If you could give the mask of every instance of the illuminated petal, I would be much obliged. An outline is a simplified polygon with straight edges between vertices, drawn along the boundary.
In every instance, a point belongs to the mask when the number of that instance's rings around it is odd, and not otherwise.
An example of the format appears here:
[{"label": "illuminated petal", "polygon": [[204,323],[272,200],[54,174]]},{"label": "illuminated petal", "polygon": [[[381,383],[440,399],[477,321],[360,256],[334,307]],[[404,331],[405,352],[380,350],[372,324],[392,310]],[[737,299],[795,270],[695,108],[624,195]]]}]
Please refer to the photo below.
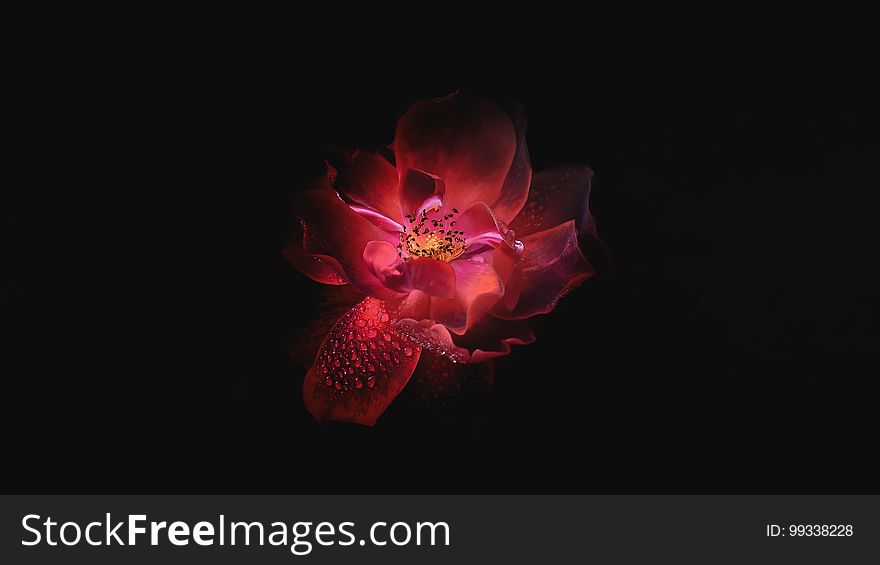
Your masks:
[{"label": "illuminated petal", "polygon": [[400,223],[401,217],[397,198],[398,176],[396,168],[384,158],[376,154],[357,150],[352,156],[350,166],[345,170],[336,183],[337,190],[349,201],[372,210],[393,221]]},{"label": "illuminated petal", "polygon": [[449,328],[453,333],[462,334],[489,311],[499,300],[503,294],[503,285],[491,262],[487,262],[485,256],[477,256],[471,259],[454,261],[450,263],[456,274],[455,298],[432,298],[430,310],[431,318]]},{"label": "illuminated petal", "polygon": [[423,210],[438,207],[442,203],[445,187],[443,180],[438,177],[417,169],[408,169],[402,175],[399,188],[399,204],[400,214],[404,217],[409,214],[421,214]]},{"label": "illuminated petal", "polygon": [[517,149],[517,134],[509,116],[494,102],[454,94],[441,99],[421,101],[414,104],[398,122],[395,135],[394,150],[398,171],[417,169],[442,178],[445,183],[445,204],[463,209],[478,201],[495,202],[499,198]]},{"label": "illuminated petal", "polygon": [[306,409],[319,421],[343,421],[372,426],[407,383],[419,359],[421,347],[407,337],[395,327],[397,313],[383,302],[373,298],[366,298],[341,318],[328,333],[303,383],[303,396]]},{"label": "illuminated petal", "polygon": [[384,241],[397,244],[397,237],[377,227],[352,210],[331,191],[308,190],[295,195],[295,210],[305,229],[304,248],[309,253],[324,255],[334,258],[343,269],[345,278],[366,294],[382,298],[389,297],[393,295],[369,269],[363,256],[366,245],[371,241]]},{"label": "illuminated petal", "polygon": [[422,291],[431,296],[451,298],[455,295],[456,283],[456,275],[450,263],[425,257],[414,257],[405,262],[403,266],[407,283],[409,288]]}]

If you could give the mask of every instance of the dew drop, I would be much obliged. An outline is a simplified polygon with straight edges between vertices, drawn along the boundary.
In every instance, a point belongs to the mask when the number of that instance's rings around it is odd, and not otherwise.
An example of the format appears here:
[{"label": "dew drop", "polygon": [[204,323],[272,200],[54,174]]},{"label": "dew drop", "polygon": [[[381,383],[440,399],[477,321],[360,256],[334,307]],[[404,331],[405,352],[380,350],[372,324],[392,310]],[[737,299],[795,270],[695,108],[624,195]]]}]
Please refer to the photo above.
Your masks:
[{"label": "dew drop", "polygon": [[403,351],[404,355],[408,357],[412,356],[413,352],[411,348],[409,347],[404,347]]},{"label": "dew drop", "polygon": [[328,377],[328,378],[325,379],[325,385],[329,387],[333,385],[333,383],[332,379]]},{"label": "dew drop", "polygon": [[368,338],[375,338],[377,335],[377,331],[375,328],[371,328],[373,329],[368,330],[367,335]]},{"label": "dew drop", "polygon": [[356,378],[355,381],[355,388],[358,389],[362,389],[363,387],[363,383],[362,379],[358,378]]}]

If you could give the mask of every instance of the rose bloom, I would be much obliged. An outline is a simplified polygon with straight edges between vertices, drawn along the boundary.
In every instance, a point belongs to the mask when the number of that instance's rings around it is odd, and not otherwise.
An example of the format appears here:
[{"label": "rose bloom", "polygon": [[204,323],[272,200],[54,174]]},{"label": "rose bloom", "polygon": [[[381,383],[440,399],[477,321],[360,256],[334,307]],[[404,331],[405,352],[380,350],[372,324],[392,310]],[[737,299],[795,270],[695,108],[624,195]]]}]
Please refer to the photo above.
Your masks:
[{"label": "rose bloom", "polygon": [[480,363],[510,352],[510,344],[529,344],[536,338],[520,320],[553,310],[562,296],[595,274],[580,245],[599,242],[588,206],[592,170],[582,166],[564,166],[533,175],[525,139],[525,121],[520,108],[504,108],[494,102],[454,94],[444,98],[415,103],[397,123],[391,158],[375,153],[356,151],[294,198],[294,210],[301,226],[295,226],[283,256],[310,278],[327,285],[350,285],[365,297],[330,327],[306,376],[302,390],[306,407],[317,420],[351,421],[371,426],[416,372],[420,379],[423,395],[436,396],[455,388],[456,368],[465,363]]}]

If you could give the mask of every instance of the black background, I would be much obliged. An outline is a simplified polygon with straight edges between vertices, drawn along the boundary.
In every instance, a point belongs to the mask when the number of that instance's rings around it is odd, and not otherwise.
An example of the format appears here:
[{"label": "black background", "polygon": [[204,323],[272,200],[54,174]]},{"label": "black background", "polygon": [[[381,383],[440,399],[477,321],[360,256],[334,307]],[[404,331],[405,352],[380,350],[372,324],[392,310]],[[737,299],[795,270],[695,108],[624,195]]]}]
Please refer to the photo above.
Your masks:
[{"label": "black background", "polygon": [[[99,44],[82,55],[52,50],[34,74],[46,82],[22,84],[24,128],[16,157],[25,170],[4,197],[4,285],[4,443],[5,491],[96,492],[859,492],[875,489],[878,282],[876,239],[877,108],[858,46],[828,53],[813,37],[773,50],[717,50],[693,41],[670,52],[649,41],[635,49],[625,36],[596,49],[579,40],[556,44],[527,33],[522,39],[431,51],[353,40],[335,53],[308,41],[284,47],[251,44],[222,49],[198,42],[167,53],[148,48],[117,54]],[[535,170],[574,161],[595,170],[592,209],[613,256],[613,268],[565,298],[556,312],[535,321],[538,342],[498,361],[495,387],[462,396],[452,407],[425,409],[403,392],[374,428],[314,423],[302,406],[299,389],[305,369],[288,358],[281,341],[314,317],[319,289],[279,256],[289,221],[289,195],[302,181],[320,172],[324,145],[371,149],[392,142],[394,122],[412,102],[454,91],[523,103],[529,120],[527,139]]]}]

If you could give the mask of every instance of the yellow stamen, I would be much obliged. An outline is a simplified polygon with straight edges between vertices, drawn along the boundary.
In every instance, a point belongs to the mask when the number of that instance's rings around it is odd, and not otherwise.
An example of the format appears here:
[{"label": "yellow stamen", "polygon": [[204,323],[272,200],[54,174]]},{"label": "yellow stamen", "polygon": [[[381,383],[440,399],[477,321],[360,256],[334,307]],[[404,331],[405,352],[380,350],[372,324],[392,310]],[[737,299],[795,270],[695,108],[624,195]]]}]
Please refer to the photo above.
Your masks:
[{"label": "yellow stamen", "polygon": [[420,212],[407,215],[409,226],[404,228],[398,246],[398,255],[406,259],[413,257],[428,257],[440,261],[449,262],[463,254],[467,247],[463,232],[455,227],[456,222],[454,218],[459,210],[455,209],[440,216],[438,207]]}]

